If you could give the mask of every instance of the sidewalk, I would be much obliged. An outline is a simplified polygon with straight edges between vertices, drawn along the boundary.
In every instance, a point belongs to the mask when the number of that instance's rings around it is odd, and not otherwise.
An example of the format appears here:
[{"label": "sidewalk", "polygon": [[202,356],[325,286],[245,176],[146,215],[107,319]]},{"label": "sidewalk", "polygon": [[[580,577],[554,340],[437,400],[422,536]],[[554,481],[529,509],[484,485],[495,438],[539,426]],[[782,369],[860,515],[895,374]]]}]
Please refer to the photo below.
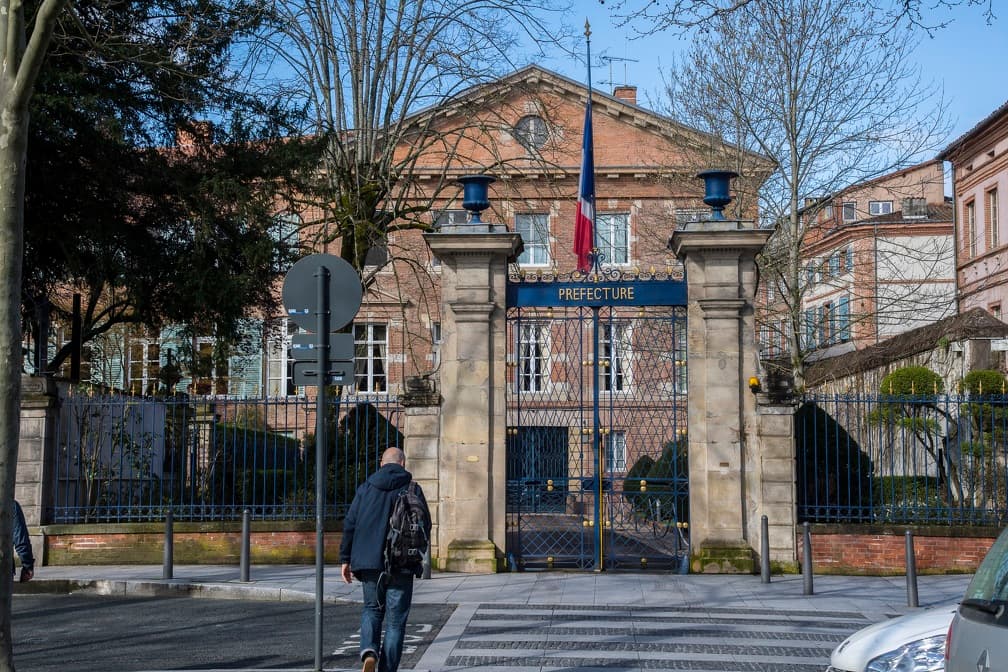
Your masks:
[{"label": "sidewalk", "polygon": [[[909,612],[905,577],[814,576],[814,594],[804,596],[802,576],[774,576],[770,584],[762,584],[759,575],[682,575],[662,572],[604,573],[533,572],[474,575],[435,572],[431,579],[415,582],[414,603],[454,604],[459,606],[423,656],[416,670],[473,669],[541,670],[565,668],[540,664],[517,668],[513,662],[492,666],[488,653],[475,651],[488,636],[480,634],[488,618],[511,622],[544,619],[546,629],[560,621],[578,621],[596,628],[619,625],[614,622],[624,617],[638,622],[638,635],[615,637],[631,644],[640,643],[640,623],[649,620],[666,625],[693,620],[735,623],[751,619],[750,623],[730,626],[751,630],[791,632],[804,628],[820,628],[832,618],[833,636],[851,632],[865,624]],[[42,566],[30,584],[15,584],[17,592],[62,592],[82,590],[104,594],[129,595],[185,594],[197,597],[314,601],[315,566],[252,566],[249,583],[241,583],[237,566],[175,566],[172,580],[163,580],[161,566],[142,566]],[[921,608],[958,600],[964,594],[970,575],[919,576],[918,587]],[[360,601],[360,586],[343,584],[336,566],[326,566],[324,586],[325,601]],[[542,651],[543,656],[585,655],[586,646],[573,643],[561,652]],[[507,637],[496,636],[494,648],[507,648]],[[652,643],[672,642],[672,636],[656,634]],[[813,654],[819,661],[831,646],[828,642]],[[514,637],[527,649],[531,646],[528,634]],[[599,651],[592,660],[601,661],[608,652]],[[485,662],[465,664],[479,654]]]}]

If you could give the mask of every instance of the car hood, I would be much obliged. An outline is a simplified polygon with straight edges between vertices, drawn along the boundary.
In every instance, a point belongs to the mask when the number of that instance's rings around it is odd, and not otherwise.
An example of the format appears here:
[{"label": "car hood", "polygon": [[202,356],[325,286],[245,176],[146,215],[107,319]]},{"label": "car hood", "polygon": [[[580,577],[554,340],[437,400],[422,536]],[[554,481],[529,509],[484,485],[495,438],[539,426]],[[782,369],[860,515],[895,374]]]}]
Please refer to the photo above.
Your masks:
[{"label": "car hood", "polygon": [[946,635],[950,623],[957,609],[957,603],[949,603],[877,623],[857,631],[841,643],[833,652],[830,660],[832,669],[853,672],[863,672],[869,661],[882,654],[896,649],[910,642],[936,635]]}]

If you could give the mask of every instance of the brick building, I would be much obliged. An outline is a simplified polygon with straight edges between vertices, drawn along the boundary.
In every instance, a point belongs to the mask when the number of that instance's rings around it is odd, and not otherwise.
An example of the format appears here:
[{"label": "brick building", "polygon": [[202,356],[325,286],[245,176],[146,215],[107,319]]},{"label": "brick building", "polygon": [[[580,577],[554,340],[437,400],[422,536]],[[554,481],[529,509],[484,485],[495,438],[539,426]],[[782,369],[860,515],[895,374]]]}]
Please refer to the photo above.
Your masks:
[{"label": "brick building", "polygon": [[[435,228],[466,224],[457,176],[484,172],[497,178],[490,188],[491,209],[482,215],[485,222],[523,234],[524,250],[514,262],[514,273],[555,277],[570,274],[576,267],[572,240],[587,89],[584,85],[535,65],[493,82],[475,87],[443,106],[416,113],[446,140],[420,157],[408,178],[418,202],[430,206],[424,222]],[[637,105],[635,87],[619,86],[612,95],[593,90],[597,230],[605,270],[626,274],[673,271],[679,266],[665,245],[674,227],[707,214],[697,171],[725,163],[724,148],[716,139]],[[374,277],[355,321],[356,361],[355,394],[388,397],[400,394],[405,378],[437,371],[440,334],[439,264],[422,240],[422,231],[415,229],[389,233],[383,249],[375,249],[365,273]],[[210,361],[213,344],[209,338],[187,345],[207,358],[209,370],[195,380],[184,371],[175,389],[204,394],[271,398],[303,395],[291,380],[290,341],[297,328],[281,316],[249,319],[250,340],[261,345],[219,361]],[[83,366],[86,379],[134,393],[147,393],[157,384],[159,371],[183,347],[170,327],[155,335],[121,332],[91,346],[92,359]],[[760,172],[736,180],[732,191],[743,196],[734,204],[736,216],[755,218],[755,200],[743,197],[754,192],[768,171],[768,164],[753,156],[753,164]],[[302,241],[315,239],[318,214],[311,210],[278,213],[283,236],[300,229]],[[69,338],[69,330],[55,325],[54,342],[62,343]],[[337,252],[335,246],[315,251]]]},{"label": "brick building", "polygon": [[[816,202],[806,209],[815,220],[807,224],[801,259],[802,268],[801,339],[807,349],[834,353],[862,348],[895,335],[954,314],[954,267],[952,211],[944,196],[942,163],[936,159],[851,186],[823,202]],[[761,327],[760,339],[764,356],[778,356],[788,351],[787,328],[779,287],[770,280],[764,285],[762,298],[768,314]]]},{"label": "brick building", "polygon": [[1008,102],[944,149],[937,158],[951,162],[956,226],[956,270],[958,282],[957,302],[960,314],[976,306],[986,309],[996,318],[1002,319],[1002,309],[1008,305],[1008,233],[1002,231],[999,209],[1001,197],[1008,192]]}]

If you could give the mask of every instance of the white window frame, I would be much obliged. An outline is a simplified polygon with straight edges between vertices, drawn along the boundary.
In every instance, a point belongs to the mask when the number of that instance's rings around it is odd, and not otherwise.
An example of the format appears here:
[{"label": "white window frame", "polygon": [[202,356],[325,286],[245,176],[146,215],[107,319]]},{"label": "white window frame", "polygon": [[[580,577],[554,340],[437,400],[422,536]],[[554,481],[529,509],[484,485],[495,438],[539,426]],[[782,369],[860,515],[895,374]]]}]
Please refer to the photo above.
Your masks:
[{"label": "white window frame", "polygon": [[602,329],[599,341],[601,352],[600,360],[608,360],[608,366],[600,366],[600,387],[602,391],[613,393],[627,392],[631,389],[632,379],[631,373],[632,351],[632,326],[626,322],[609,322],[601,325]]},{"label": "white window frame", "polygon": [[606,461],[605,468],[607,473],[623,473],[627,471],[626,431],[622,430],[613,430],[606,434],[605,441],[605,457]]},{"label": "white window frame", "polygon": [[517,213],[515,217],[515,230],[523,237],[524,249],[518,260],[520,266],[549,266],[551,262],[550,255],[550,244],[549,221],[550,217],[548,213]]},{"label": "white window frame", "polygon": [[875,216],[891,214],[893,210],[893,200],[888,200],[886,201],[881,200],[877,201],[869,201],[869,216]]},{"label": "white window frame", "polygon": [[[146,395],[151,394],[158,389],[160,366],[160,353],[161,347],[158,339],[146,337],[132,337],[130,341],[129,348],[127,352],[128,359],[126,369],[127,383],[126,387],[130,393]],[[139,347],[142,354],[138,363],[134,356],[134,350]],[[138,365],[139,369],[135,370]]]},{"label": "white window frame", "polygon": [[293,382],[293,360],[291,353],[293,335],[303,331],[286,318],[281,318],[272,325],[267,341],[266,356],[266,395],[270,398],[279,398],[291,396],[297,396],[303,392]]},{"label": "white window frame", "polygon": [[546,391],[550,385],[551,363],[551,349],[550,326],[548,322],[529,321],[518,323],[515,330],[517,364],[515,385],[518,392],[525,393],[538,393]]},{"label": "white window frame", "polygon": [[857,217],[856,205],[856,201],[846,201],[842,203],[842,217],[843,221],[848,222],[856,221]]},{"label": "white window frame", "polygon": [[389,325],[384,322],[366,322],[354,324],[355,361],[355,392],[366,394],[388,394],[389,384]]},{"label": "white window frame", "polygon": [[[616,213],[596,213],[597,242],[603,257],[603,264],[609,266],[624,266],[630,263],[629,249],[630,245],[630,220],[629,213],[623,212]],[[622,235],[622,242],[618,239]]]}]

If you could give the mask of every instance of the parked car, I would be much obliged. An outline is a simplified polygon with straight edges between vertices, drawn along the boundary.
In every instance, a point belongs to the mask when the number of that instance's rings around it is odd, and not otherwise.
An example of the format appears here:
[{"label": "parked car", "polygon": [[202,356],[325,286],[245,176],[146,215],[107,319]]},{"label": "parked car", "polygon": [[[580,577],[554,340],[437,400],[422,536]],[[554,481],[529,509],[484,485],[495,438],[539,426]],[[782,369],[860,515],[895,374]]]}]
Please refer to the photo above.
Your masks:
[{"label": "parked car", "polygon": [[944,670],[944,644],[949,625],[956,612],[956,603],[951,603],[915,612],[896,618],[873,624],[856,632],[846,639],[831,653],[829,672],[939,672]]},{"label": "parked car", "polygon": [[1008,527],[998,537],[979,566],[951,623],[946,644],[946,669],[950,672],[1001,672],[1008,669]]}]

